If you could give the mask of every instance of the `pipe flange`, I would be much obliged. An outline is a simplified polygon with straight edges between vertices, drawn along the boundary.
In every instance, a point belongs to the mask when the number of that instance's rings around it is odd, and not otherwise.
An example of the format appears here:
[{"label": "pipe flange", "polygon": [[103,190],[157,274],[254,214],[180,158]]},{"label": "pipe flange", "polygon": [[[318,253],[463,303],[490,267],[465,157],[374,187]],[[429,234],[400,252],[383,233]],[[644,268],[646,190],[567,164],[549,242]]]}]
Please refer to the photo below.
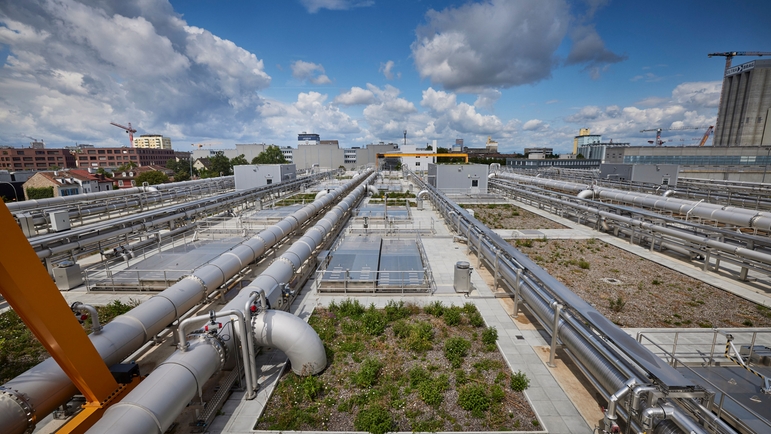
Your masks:
[{"label": "pipe flange", "polygon": [[17,404],[23,411],[27,419],[27,428],[24,432],[24,434],[30,434],[34,431],[35,425],[35,409],[29,404],[27,395],[14,389],[10,389],[0,385],[0,396],[7,396]]},{"label": "pipe flange", "polygon": [[[219,335],[205,335],[204,340],[212,346],[219,355],[220,361],[221,366],[224,366],[227,358],[227,347],[222,339]],[[234,340],[235,336],[232,336],[230,338]],[[235,333],[235,329],[231,332]]]},{"label": "pipe flange", "polygon": [[280,257],[276,259],[276,261],[280,261],[289,264],[292,269],[295,274],[297,271],[295,266],[293,262],[287,258],[283,256]]},{"label": "pipe flange", "polygon": [[201,285],[201,286],[205,295],[208,289],[204,281],[198,276],[194,274],[190,274],[188,275],[184,275],[180,280],[187,278],[194,280]]}]

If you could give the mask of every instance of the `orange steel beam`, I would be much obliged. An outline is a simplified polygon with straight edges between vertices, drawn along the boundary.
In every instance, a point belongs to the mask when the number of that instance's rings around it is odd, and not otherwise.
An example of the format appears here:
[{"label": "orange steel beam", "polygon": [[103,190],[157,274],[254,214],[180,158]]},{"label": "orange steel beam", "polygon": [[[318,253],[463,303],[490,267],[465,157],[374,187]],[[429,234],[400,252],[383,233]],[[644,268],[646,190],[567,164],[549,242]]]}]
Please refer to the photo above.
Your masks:
[{"label": "orange steel beam", "polygon": [[6,206],[0,206],[0,230],[3,240],[0,250],[0,292],[68,376],[78,389],[90,403],[100,403],[108,399],[119,387],[113,376],[72,312]]},{"label": "orange steel beam", "polygon": [[377,154],[377,159],[384,158],[412,157],[421,157],[425,156],[427,157],[450,158],[455,158],[460,157],[464,158],[466,164],[468,161],[468,153],[444,153],[440,154],[434,153],[386,153],[384,154]]},{"label": "orange steel beam", "polygon": [[83,434],[96,423],[110,406],[117,403],[138,385],[141,380],[141,377],[135,377],[132,382],[124,385],[120,385],[118,390],[105,401],[101,404],[92,403],[88,403],[84,405],[82,410],[78,413],[64,425],[56,431],[56,434]]}]

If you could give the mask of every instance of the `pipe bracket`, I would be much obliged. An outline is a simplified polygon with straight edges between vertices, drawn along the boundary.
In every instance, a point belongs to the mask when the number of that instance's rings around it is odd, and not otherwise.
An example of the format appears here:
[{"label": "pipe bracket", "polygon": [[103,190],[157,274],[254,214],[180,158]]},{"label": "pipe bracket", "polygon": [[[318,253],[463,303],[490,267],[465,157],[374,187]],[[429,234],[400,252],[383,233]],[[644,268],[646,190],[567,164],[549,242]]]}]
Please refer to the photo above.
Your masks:
[{"label": "pipe bracket", "polygon": [[29,404],[27,396],[17,390],[4,387],[5,386],[0,386],[0,396],[7,396],[20,407],[27,419],[27,428],[24,432],[24,434],[31,434],[35,428],[35,409]]}]

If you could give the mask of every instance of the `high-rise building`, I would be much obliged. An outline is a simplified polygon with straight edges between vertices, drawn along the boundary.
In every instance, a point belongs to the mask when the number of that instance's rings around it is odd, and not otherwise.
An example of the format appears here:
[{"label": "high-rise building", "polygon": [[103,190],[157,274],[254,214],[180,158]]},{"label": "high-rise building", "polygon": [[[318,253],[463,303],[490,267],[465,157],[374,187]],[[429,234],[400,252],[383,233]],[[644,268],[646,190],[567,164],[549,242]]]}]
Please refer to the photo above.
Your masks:
[{"label": "high-rise building", "polygon": [[579,131],[579,135],[574,137],[573,154],[577,156],[579,147],[595,143],[600,143],[602,135],[591,135],[589,128],[581,128]]},{"label": "high-rise building", "polygon": [[133,147],[137,148],[154,149],[172,149],[171,140],[170,138],[164,137],[161,135],[150,134],[148,135],[142,135],[139,137],[133,139]]},{"label": "high-rise building", "polygon": [[718,112],[718,117],[713,140],[713,146],[771,146],[771,84],[771,60],[755,60],[726,69],[722,88],[721,103]]}]

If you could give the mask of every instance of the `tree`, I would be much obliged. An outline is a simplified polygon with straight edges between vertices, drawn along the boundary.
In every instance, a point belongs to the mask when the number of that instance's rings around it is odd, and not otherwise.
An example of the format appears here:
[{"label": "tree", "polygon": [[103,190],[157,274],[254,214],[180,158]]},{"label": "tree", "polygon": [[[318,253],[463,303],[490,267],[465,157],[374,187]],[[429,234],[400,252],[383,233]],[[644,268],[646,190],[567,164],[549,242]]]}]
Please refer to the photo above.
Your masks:
[{"label": "tree", "polygon": [[232,166],[230,160],[222,153],[220,152],[215,155],[209,158],[210,162],[209,177],[226,176],[232,175]]},{"label": "tree", "polygon": [[113,174],[105,169],[100,167],[101,168],[98,168],[96,173],[103,175],[106,178],[112,178],[113,176]]},{"label": "tree", "polygon": [[245,165],[249,164],[247,160],[246,159],[244,154],[241,154],[236,157],[230,160],[230,164],[232,168],[232,166],[241,165]]},{"label": "tree", "polygon": [[176,172],[180,171],[180,170],[188,168],[188,164],[183,164],[182,162],[178,162],[175,158],[171,158],[166,162],[165,167]]},{"label": "tree", "polygon": [[181,170],[174,173],[174,181],[177,182],[186,181],[190,179],[190,173],[186,170]]},{"label": "tree", "polygon": [[139,174],[135,179],[136,185],[143,185],[146,181],[150,185],[155,185],[169,182],[169,177],[162,172],[153,170],[154,171],[149,171]]},{"label": "tree", "polygon": [[138,167],[137,163],[133,161],[129,161],[129,162],[123,164],[117,167],[118,172],[119,171],[127,171],[132,169]]},{"label": "tree", "polygon": [[576,159],[585,159],[585,156],[583,154],[579,153],[578,155],[577,153]]},{"label": "tree", "polygon": [[250,162],[253,164],[284,164],[288,163],[283,154],[278,146],[270,145]]},{"label": "tree", "polygon": [[425,149],[428,150],[433,150],[433,147],[431,145],[427,145]]}]

